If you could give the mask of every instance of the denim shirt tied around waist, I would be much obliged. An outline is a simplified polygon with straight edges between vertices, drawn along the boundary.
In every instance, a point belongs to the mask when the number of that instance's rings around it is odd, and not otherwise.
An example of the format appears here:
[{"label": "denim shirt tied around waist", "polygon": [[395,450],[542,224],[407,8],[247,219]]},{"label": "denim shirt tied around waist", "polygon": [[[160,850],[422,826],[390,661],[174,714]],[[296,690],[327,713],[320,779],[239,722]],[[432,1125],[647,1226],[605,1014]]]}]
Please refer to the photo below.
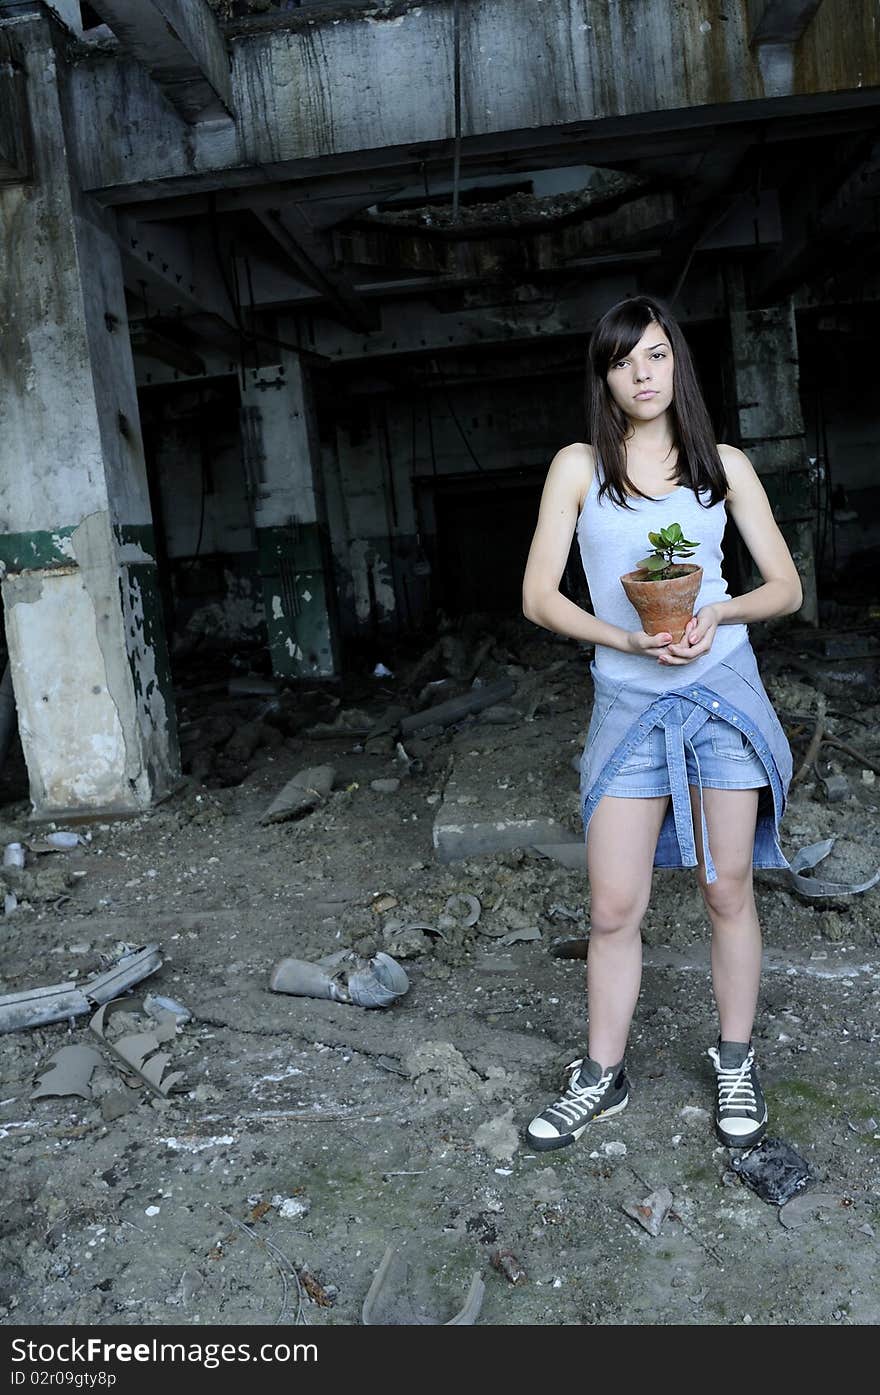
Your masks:
[{"label": "denim shirt tied around waist", "polygon": [[[792,773],[792,760],[788,741],[763,686],[748,639],[694,683],[686,682],[666,692],[642,691],[631,681],[611,681],[591,664],[595,692],[593,713],[580,768],[580,790],[585,832],[598,803],[622,764],[655,727],[663,727],[670,782],[671,798],[655,849],[654,866],[666,868],[690,867],[698,864],[684,749],[689,745],[698,770],[699,764],[691,741],[709,718],[722,719],[741,731],[751,744],[767,774],[769,786],[760,790],[753,858],[755,868],[783,868],[789,865],[779,843],[779,830]],[[701,792],[700,805],[707,882],[718,879],[711,855]]]}]

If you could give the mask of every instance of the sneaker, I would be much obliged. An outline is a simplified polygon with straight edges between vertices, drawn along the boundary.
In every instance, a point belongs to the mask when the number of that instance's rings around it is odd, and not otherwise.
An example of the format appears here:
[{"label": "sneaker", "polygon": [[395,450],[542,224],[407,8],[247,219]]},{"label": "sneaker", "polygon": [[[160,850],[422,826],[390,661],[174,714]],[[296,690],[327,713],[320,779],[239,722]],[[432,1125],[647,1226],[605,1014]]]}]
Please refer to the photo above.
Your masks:
[{"label": "sneaker", "polygon": [[765,1134],[767,1122],[767,1109],[754,1060],[754,1050],[751,1043],[728,1042],[719,1040],[717,1046],[707,1052],[716,1070],[715,1130],[721,1141],[731,1148],[748,1148],[757,1143]]},{"label": "sneaker", "polygon": [[584,1058],[572,1062],[567,1068],[567,1083],[562,1096],[531,1121],[527,1131],[528,1143],[537,1150],[557,1149],[576,1142],[591,1122],[620,1113],[627,1104],[629,1086],[623,1063],[606,1069],[592,1059]]}]

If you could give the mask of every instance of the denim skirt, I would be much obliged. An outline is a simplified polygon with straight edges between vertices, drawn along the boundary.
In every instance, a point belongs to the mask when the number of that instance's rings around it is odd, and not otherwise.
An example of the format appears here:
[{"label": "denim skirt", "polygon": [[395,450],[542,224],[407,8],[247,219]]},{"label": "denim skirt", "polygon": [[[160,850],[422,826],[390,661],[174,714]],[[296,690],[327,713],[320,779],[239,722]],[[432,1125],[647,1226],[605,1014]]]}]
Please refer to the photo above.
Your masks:
[{"label": "denim skirt", "polygon": [[[769,784],[765,768],[751,744],[740,730],[720,717],[710,716],[685,747],[685,754],[688,784],[705,788],[746,789],[765,787]],[[628,798],[644,798],[670,795],[671,789],[667,763],[664,728],[658,726],[653,728],[623,763],[603,793],[608,796]]]}]

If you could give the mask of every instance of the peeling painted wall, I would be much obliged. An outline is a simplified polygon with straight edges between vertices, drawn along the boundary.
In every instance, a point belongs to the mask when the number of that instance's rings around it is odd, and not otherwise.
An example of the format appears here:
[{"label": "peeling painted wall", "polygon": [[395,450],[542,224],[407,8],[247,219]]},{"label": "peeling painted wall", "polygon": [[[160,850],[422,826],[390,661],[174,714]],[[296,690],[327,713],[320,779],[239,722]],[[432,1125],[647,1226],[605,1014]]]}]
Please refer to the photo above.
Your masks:
[{"label": "peeling painted wall", "polygon": [[266,619],[260,577],[256,574],[255,553],[252,560],[253,575],[241,575],[241,559],[234,571],[229,566],[222,569],[224,591],[220,598],[193,608],[185,619],[183,627],[188,634],[202,636],[209,639],[232,641],[240,640],[253,641],[260,638],[265,642]]},{"label": "peeling painted wall", "polygon": [[9,574],[2,583],[9,652],[23,749],[29,772],[32,800],[36,813],[93,808],[125,810],[147,807],[155,795],[168,786],[169,763],[176,766],[176,728],[168,674],[162,671],[165,647],[157,642],[154,620],[155,602],[151,594],[153,564],[118,568],[109,514],[90,514],[70,535],[71,566]]},{"label": "peeling painted wall", "polygon": [[[49,581],[34,573],[6,579],[3,589],[12,670],[18,706],[19,728],[30,779],[32,801],[36,811],[75,809],[89,806],[131,808],[147,802],[140,795],[137,767],[132,764],[117,704],[107,682],[104,661],[93,602],[80,570],[54,573]],[[129,770],[136,789],[120,787],[119,772]],[[77,644],[69,644],[70,633],[77,634]],[[66,656],[63,666],[57,658],[62,651]]]},{"label": "peeling painted wall", "polygon": [[87,207],[71,178],[66,136],[72,122],[59,95],[61,32],[37,9],[21,19],[16,29],[26,68],[33,141],[34,183],[0,188],[0,224],[4,253],[4,313],[0,347],[0,556],[7,638],[21,732],[35,810],[42,814],[70,809],[142,809],[167,788],[178,767],[173,707],[155,579],[150,512],[119,256],[100,210]]}]

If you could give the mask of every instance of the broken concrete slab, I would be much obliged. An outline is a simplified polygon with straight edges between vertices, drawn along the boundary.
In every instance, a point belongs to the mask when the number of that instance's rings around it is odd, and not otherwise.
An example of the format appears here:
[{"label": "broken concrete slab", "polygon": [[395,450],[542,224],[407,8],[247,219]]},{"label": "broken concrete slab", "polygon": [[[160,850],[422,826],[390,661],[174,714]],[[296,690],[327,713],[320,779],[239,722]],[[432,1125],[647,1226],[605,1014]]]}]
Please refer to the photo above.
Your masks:
[{"label": "broken concrete slab", "polygon": [[433,822],[432,839],[439,861],[444,862],[534,846],[558,848],[571,843],[583,853],[583,833],[576,827],[579,822],[577,781],[568,769],[568,759],[564,747],[559,750],[558,762],[536,762],[532,770],[519,752],[514,758],[507,738],[500,734],[470,729],[455,736],[452,766]]},{"label": "broken concrete slab", "polygon": [[578,871],[586,871],[586,844],[583,838],[575,835],[566,841],[532,845],[531,850],[543,857],[548,858],[571,870]]},{"label": "broken concrete slab", "polygon": [[553,818],[523,818],[464,820],[456,804],[444,801],[438,808],[432,831],[433,845],[441,862],[481,856],[516,848],[535,847],[545,855],[570,867],[586,866],[583,839],[573,837],[569,843],[563,839],[564,831]]},{"label": "broken concrete slab", "polygon": [[268,824],[295,819],[303,816],[325,801],[332,789],[335,776],[334,766],[322,765],[301,770],[282,788],[261,818],[261,824]]}]

